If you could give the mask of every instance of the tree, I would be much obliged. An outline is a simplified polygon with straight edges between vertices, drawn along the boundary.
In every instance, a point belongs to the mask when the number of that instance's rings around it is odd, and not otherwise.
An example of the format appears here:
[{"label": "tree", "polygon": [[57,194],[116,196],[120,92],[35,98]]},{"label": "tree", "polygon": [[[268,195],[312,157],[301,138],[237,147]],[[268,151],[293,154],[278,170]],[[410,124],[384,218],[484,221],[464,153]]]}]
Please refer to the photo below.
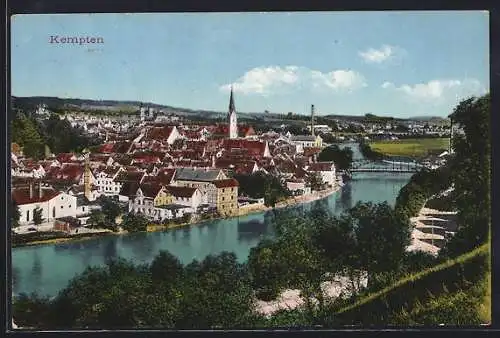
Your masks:
[{"label": "tree", "polygon": [[457,234],[452,238],[443,251],[443,255],[455,256],[468,251],[484,243],[487,239],[490,227],[491,196],[490,198],[491,164],[490,107],[490,94],[477,98],[470,98],[459,103],[450,116],[454,126],[458,126],[463,130],[463,134],[455,133],[452,140],[452,145],[454,152],[450,168],[451,176],[455,189],[451,194],[459,211],[458,216],[458,222],[459,228]]},{"label": "tree", "polygon": [[322,177],[320,173],[318,172],[310,172],[306,177],[306,185],[312,189],[317,191],[322,190],[324,185]]},{"label": "tree", "polygon": [[38,226],[39,225],[43,222],[44,219],[42,215],[43,211],[41,208],[37,207],[33,210],[33,220],[34,224]]},{"label": "tree", "polygon": [[12,141],[19,144],[23,148],[23,152],[25,156],[36,159],[42,159],[44,152],[44,141],[38,130],[36,121],[30,118],[24,116],[20,116],[11,122],[12,137]]},{"label": "tree", "polygon": [[117,202],[109,197],[103,197],[105,196],[101,197],[100,196],[100,200],[101,210],[104,214],[107,222],[113,225],[116,223],[115,221],[117,217],[121,214],[121,209]]},{"label": "tree", "polygon": [[356,221],[356,228],[355,230],[358,246],[361,252],[360,261],[363,266],[367,269],[368,274],[389,271],[396,271],[400,265],[406,249],[410,242],[410,225],[408,219],[398,214],[385,202],[375,205],[371,203],[359,203],[349,212]]},{"label": "tree", "polygon": [[166,251],[160,251],[160,253],[156,256],[151,264],[150,268],[153,280],[158,280],[163,281],[168,283],[177,281],[182,277],[183,273],[183,266],[180,262],[178,258]]},{"label": "tree", "polygon": [[19,226],[20,216],[21,218],[21,213],[19,207],[16,202],[12,199],[11,200],[11,224],[12,228],[15,228]]},{"label": "tree", "polygon": [[105,215],[102,211],[94,210],[91,214],[87,222],[89,223],[92,228],[105,228],[106,226],[106,219]]},{"label": "tree", "polygon": [[277,255],[278,248],[275,242],[267,240],[261,242],[255,247],[251,249],[248,260],[248,266],[252,279],[252,285],[257,291],[257,297],[263,300],[268,301],[276,298],[286,283],[285,267],[283,261]]},{"label": "tree", "polygon": [[339,145],[333,145],[323,149],[318,156],[319,161],[333,161],[336,167],[339,171],[343,171],[347,170],[351,167],[353,159],[353,152],[351,148],[340,149]]},{"label": "tree", "polygon": [[121,224],[121,227],[125,230],[129,232],[135,232],[146,231],[147,229],[147,225],[149,224],[149,220],[143,216],[141,215],[136,215],[132,213],[127,213],[123,218],[123,220]]}]

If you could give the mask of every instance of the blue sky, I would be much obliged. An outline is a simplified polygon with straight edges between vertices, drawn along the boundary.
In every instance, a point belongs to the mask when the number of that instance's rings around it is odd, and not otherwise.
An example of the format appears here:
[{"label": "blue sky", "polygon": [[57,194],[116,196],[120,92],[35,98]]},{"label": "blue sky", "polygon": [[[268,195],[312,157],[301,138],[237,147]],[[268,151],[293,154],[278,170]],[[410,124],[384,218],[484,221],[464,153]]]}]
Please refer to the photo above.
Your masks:
[{"label": "blue sky", "polygon": [[[227,111],[230,83],[234,86],[236,111],[255,112],[282,112],[309,113],[310,105],[315,104],[317,113],[356,114],[370,113],[403,117],[426,115],[447,116],[460,99],[489,92],[489,30],[488,13],[483,11],[439,12],[353,12],[227,13],[19,15],[12,17],[11,59],[12,65],[12,96],[50,96],[97,99],[136,100],[182,107]],[[84,37],[102,37],[104,44],[76,44],[50,43],[51,36]]]}]

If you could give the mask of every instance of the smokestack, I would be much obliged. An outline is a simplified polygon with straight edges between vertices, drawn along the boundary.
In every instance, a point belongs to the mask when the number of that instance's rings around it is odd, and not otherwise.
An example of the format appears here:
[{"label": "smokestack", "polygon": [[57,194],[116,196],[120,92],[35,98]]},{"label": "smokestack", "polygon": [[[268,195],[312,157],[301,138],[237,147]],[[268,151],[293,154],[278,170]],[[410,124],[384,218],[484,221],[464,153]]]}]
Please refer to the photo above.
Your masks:
[{"label": "smokestack", "polygon": [[43,194],[42,189],[42,183],[43,182],[39,181],[39,199],[41,199]]},{"label": "smokestack", "polygon": [[311,105],[311,134],[312,136],[316,135],[314,133],[314,105]]},{"label": "smokestack", "polygon": [[29,186],[29,195],[30,199],[33,199],[33,195],[34,193],[33,188],[34,190],[33,183],[34,182],[30,181]]}]

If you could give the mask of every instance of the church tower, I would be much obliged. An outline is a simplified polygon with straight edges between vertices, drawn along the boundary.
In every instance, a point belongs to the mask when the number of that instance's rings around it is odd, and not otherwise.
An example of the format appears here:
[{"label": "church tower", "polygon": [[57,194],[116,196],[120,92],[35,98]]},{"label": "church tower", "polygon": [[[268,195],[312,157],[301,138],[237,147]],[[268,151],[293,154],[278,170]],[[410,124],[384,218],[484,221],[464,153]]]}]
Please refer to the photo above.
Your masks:
[{"label": "church tower", "polygon": [[229,138],[232,139],[237,138],[238,136],[237,116],[236,115],[235,107],[233,95],[233,87],[231,86],[230,100],[229,105],[228,119],[229,125]]}]

